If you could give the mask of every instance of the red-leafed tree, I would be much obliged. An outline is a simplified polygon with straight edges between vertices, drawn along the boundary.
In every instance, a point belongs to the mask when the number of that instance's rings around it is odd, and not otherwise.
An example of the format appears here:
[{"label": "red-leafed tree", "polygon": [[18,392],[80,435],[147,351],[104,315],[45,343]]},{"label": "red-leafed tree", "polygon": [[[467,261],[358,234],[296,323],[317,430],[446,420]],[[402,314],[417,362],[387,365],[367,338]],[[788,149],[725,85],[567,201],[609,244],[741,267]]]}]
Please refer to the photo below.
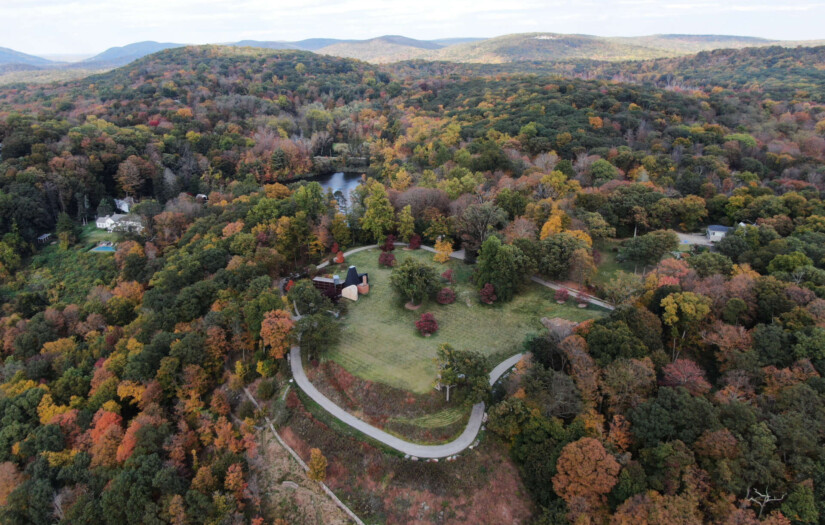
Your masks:
[{"label": "red-leafed tree", "polygon": [[490,283],[486,283],[480,291],[480,298],[482,302],[489,305],[494,303],[497,299],[494,286]]},{"label": "red-leafed tree", "polygon": [[695,362],[685,359],[678,359],[663,368],[663,377],[661,381],[662,385],[673,387],[681,386],[685,388],[693,395],[701,395],[710,390],[711,386],[705,378],[704,372]]},{"label": "red-leafed tree", "polygon": [[394,254],[386,251],[382,251],[379,256],[378,261],[380,266],[391,267],[395,266],[396,258]]},{"label": "red-leafed tree", "polygon": [[390,252],[395,250],[395,246],[396,238],[393,234],[389,234],[380,248],[382,252]]},{"label": "red-leafed tree", "polygon": [[408,245],[409,249],[415,250],[419,249],[421,245],[421,239],[420,235],[416,234],[410,238]]},{"label": "red-leafed tree", "polygon": [[438,293],[436,297],[436,301],[440,304],[444,305],[451,304],[456,300],[456,294],[450,287],[446,287],[441,289]]},{"label": "red-leafed tree", "polygon": [[423,313],[420,318],[415,324],[416,327],[421,334],[425,336],[428,336],[434,333],[438,330],[438,324],[433,314],[431,313]]}]

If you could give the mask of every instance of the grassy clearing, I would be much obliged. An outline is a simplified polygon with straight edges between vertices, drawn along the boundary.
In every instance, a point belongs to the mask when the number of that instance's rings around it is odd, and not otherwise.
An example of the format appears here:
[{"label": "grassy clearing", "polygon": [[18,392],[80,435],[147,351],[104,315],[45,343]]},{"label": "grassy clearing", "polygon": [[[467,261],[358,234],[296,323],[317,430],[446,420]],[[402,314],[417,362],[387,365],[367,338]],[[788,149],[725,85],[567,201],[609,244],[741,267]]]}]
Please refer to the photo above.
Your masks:
[{"label": "grassy clearing", "polygon": [[96,228],[95,223],[90,223],[82,228],[79,238],[78,246],[82,246],[86,249],[90,249],[104,241],[117,242],[119,239],[119,235],[113,232],[111,233],[107,231]]},{"label": "grassy clearing", "polygon": [[[360,272],[369,272],[371,292],[349,306],[349,312],[342,320],[344,326],[341,343],[327,353],[327,358],[332,359],[357,376],[413,392],[425,393],[431,390],[436,371],[434,359],[439,344],[448,343],[457,348],[477,351],[491,358],[491,366],[517,351],[527,334],[540,332],[543,328],[539,321],[543,317],[560,317],[580,322],[604,314],[592,306],[582,310],[572,305],[558,305],[553,299],[552,291],[532,283],[510,303],[489,306],[479,303],[477,291],[469,281],[471,268],[462,262],[453,260],[443,266],[432,261],[433,253],[422,251],[406,251],[398,249],[395,253],[399,263],[410,257],[437,267],[440,272],[452,267],[458,282],[453,286],[458,299],[453,305],[440,305],[431,300],[414,313],[403,308],[405,300],[394,292],[389,282],[391,270],[377,267],[378,250],[369,250],[353,254],[344,265],[355,264]],[[439,324],[439,332],[428,338],[420,336],[413,325],[423,312],[433,312]],[[345,269],[330,269],[345,276]]]},{"label": "grassy clearing", "polygon": [[621,270],[632,273],[634,270],[634,263],[621,262],[617,261],[617,253],[612,250],[621,244],[621,240],[603,239],[594,243],[594,249],[598,250],[601,255],[601,261],[598,267],[598,271],[593,279],[593,284],[598,285],[606,284],[613,276],[617,271]]},{"label": "grassy clearing", "polygon": [[423,428],[430,429],[442,428],[459,422],[466,418],[468,411],[462,407],[452,407],[434,414],[413,418],[393,418],[392,421],[413,425]]}]

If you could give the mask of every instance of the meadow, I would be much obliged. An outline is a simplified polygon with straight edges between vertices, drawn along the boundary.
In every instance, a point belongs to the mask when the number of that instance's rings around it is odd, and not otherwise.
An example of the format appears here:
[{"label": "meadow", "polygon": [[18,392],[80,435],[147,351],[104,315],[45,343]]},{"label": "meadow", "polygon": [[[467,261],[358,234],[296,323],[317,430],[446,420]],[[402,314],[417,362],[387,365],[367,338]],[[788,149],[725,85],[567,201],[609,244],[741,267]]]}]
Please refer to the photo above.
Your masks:
[{"label": "meadow", "polygon": [[[471,267],[456,259],[444,264],[434,262],[432,253],[421,250],[409,251],[398,249],[394,252],[399,263],[409,257],[430,264],[441,273],[449,268],[453,269],[457,299],[452,305],[441,305],[433,300],[427,301],[417,312],[404,309],[404,300],[390,286],[391,269],[378,267],[379,250],[375,249],[352,254],[341,268],[328,270],[344,276],[346,265],[356,265],[359,272],[369,272],[371,289],[369,294],[350,304],[347,315],[340,320],[344,324],[341,342],[326,354],[326,358],[334,360],[350,372],[366,380],[376,381],[417,393],[425,393],[431,389],[436,373],[435,355],[439,344],[448,343],[459,349],[477,351],[488,357],[490,368],[502,360],[518,352],[526,336],[544,330],[540,322],[542,317],[561,317],[575,321],[581,321],[601,316],[604,312],[592,306],[581,310],[571,301],[561,306],[553,300],[553,292],[530,282],[511,302],[489,306],[479,302],[477,290],[470,281]],[[423,337],[415,330],[414,322],[425,312],[434,313],[440,329],[430,337]]]}]

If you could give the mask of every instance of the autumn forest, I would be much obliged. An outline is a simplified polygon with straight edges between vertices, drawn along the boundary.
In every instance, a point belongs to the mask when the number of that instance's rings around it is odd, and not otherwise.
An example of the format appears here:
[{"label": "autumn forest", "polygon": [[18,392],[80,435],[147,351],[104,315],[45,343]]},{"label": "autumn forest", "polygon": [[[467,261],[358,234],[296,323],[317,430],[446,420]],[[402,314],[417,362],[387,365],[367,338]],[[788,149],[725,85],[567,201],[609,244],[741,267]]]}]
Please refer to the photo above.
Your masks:
[{"label": "autumn forest", "polygon": [[[821,47],[728,50],[646,61],[465,64],[417,60],[381,65],[301,51],[195,46],[164,50],[109,72],[63,83],[0,86],[0,523],[28,523],[346,523],[341,510],[318,487],[321,480],[365,523],[698,524],[825,524],[825,105]],[[412,443],[439,444],[459,436],[475,403],[486,402],[487,421],[475,447],[448,462],[413,461],[340,423],[294,384],[287,353],[300,343],[309,380],[346,410]],[[347,272],[344,252],[370,244],[379,247],[346,257],[370,271],[371,294],[354,303],[319,292],[311,278]],[[409,328],[387,335],[427,354],[417,369],[423,389],[403,388],[413,371],[390,376],[392,348],[369,346],[391,322]],[[503,348],[486,349],[484,338],[442,341],[460,328],[461,315],[528,334]],[[318,181],[335,171],[359,175],[360,183],[350,194],[327,191]],[[127,211],[142,226],[119,231],[96,227],[96,219]],[[486,376],[500,361],[522,351],[526,357],[491,388]],[[308,464],[305,473],[272,437],[274,431]],[[451,399],[429,387],[437,369]],[[723,238],[708,243],[707,227],[722,226]],[[368,319],[390,308],[391,321]],[[548,317],[568,319],[571,325],[542,322]],[[557,286],[546,290],[531,277]]]}]

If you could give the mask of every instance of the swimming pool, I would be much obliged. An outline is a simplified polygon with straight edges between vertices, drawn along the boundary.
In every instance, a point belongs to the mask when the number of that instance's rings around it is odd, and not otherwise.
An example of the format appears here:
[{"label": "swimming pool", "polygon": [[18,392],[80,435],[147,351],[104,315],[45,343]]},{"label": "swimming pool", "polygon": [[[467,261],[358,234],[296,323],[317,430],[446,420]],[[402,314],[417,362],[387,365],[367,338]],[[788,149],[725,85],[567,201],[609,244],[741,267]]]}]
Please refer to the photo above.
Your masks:
[{"label": "swimming pool", "polygon": [[105,252],[112,253],[117,252],[115,248],[111,246],[98,246],[89,251],[96,252]]}]

